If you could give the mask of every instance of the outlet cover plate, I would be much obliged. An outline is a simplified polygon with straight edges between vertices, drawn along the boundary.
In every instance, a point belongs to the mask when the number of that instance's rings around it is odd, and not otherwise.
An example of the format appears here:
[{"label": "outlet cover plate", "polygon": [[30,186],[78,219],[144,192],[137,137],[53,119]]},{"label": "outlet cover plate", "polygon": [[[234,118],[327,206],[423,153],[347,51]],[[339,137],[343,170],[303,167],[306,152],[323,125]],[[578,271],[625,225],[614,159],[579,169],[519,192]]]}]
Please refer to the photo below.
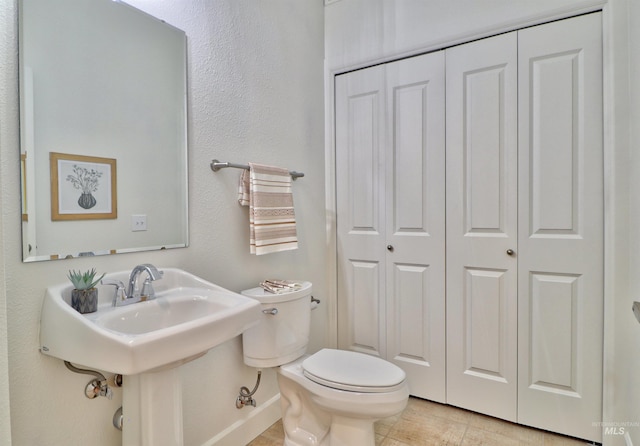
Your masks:
[{"label": "outlet cover plate", "polygon": [[132,226],[131,230],[134,232],[141,231],[146,231],[147,229],[147,216],[142,214],[138,214],[140,215],[132,215]]}]

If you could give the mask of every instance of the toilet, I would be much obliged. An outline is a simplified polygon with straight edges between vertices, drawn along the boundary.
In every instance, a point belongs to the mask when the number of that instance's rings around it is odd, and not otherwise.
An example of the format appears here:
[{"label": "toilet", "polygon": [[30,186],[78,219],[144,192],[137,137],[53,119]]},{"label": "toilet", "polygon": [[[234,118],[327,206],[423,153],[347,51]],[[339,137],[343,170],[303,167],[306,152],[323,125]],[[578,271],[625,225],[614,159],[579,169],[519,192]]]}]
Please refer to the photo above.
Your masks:
[{"label": "toilet", "polygon": [[271,293],[260,287],[242,291],[243,295],[260,301],[262,308],[261,322],[243,333],[243,354],[245,364],[261,369],[277,367],[277,375],[281,398],[282,418],[285,435],[285,446],[329,445],[334,446],[375,445],[374,424],[376,420],[399,414],[406,406],[409,394],[404,371],[393,364],[380,358],[356,352],[331,349],[323,349],[312,355],[306,355],[310,329],[310,316],[313,304],[311,298],[312,286],[311,282],[301,282],[301,289],[277,294]]}]

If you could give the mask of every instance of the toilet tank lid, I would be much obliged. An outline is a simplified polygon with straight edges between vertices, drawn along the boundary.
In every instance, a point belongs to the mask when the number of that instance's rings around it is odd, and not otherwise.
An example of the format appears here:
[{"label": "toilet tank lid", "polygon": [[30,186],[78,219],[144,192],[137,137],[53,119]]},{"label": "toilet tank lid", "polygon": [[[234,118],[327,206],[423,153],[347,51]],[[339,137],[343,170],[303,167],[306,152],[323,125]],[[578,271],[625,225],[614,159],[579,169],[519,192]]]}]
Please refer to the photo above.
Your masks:
[{"label": "toilet tank lid", "polygon": [[266,290],[261,287],[257,287],[241,291],[242,295],[253,298],[263,303],[267,303],[269,304],[294,300],[309,295],[312,291],[312,283],[307,281],[295,281],[302,284],[301,288],[297,290],[280,293],[272,293]]}]

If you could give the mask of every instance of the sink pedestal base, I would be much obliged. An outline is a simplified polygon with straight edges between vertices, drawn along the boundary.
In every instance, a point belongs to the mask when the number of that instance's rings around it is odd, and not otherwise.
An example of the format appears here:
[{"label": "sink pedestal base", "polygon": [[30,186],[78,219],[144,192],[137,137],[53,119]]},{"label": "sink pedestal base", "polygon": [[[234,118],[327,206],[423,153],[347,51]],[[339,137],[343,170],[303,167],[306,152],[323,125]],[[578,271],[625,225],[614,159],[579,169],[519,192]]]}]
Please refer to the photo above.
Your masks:
[{"label": "sink pedestal base", "polygon": [[164,370],[123,377],[123,446],[183,446],[182,392],[179,367]]}]

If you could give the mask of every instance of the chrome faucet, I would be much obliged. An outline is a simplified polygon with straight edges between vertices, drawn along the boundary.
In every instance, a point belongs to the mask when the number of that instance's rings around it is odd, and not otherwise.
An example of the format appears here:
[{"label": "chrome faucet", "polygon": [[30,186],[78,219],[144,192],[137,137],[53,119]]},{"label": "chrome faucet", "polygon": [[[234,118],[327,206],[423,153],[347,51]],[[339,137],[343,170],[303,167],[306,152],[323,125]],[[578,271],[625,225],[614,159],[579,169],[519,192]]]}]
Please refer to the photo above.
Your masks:
[{"label": "chrome faucet", "polygon": [[[156,267],[150,264],[143,264],[135,266],[131,273],[126,291],[125,286],[122,281],[116,280],[103,279],[100,284],[107,285],[112,285],[116,287],[114,297],[112,303],[113,307],[139,302],[143,300],[150,300],[155,298],[155,292],[152,286],[151,282],[162,278],[163,272],[158,270]],[[138,278],[142,272],[147,272],[148,276],[145,280],[141,291],[137,293],[136,286]]]},{"label": "chrome faucet", "polygon": [[[156,297],[151,282],[162,278],[163,272],[158,270],[153,264],[141,264],[134,267],[131,273],[126,294],[127,299],[136,298],[140,300],[152,299]],[[142,290],[138,295],[136,292],[136,285],[139,275],[145,271],[148,273],[148,277],[145,281]]]}]

